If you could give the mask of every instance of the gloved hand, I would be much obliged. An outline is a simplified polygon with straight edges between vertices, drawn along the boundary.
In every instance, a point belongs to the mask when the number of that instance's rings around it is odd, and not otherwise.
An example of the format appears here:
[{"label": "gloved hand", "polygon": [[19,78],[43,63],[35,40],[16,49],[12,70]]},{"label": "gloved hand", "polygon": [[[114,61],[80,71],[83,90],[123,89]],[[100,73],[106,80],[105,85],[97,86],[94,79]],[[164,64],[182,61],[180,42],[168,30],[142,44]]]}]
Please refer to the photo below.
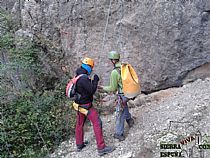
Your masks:
[{"label": "gloved hand", "polygon": [[97,74],[94,74],[93,80],[95,81],[99,81],[99,78]]}]

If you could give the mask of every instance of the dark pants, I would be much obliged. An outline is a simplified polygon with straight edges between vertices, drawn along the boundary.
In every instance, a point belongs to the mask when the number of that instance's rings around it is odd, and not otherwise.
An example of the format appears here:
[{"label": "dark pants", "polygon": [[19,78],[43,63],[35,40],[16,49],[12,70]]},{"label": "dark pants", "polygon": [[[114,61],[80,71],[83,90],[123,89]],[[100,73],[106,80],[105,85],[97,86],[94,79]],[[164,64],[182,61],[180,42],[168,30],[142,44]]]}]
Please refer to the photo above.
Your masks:
[{"label": "dark pants", "polygon": [[89,110],[88,115],[86,116],[83,114],[79,112],[77,113],[76,130],[76,145],[82,145],[84,142],[84,131],[83,129],[86,118],[88,118],[91,122],[92,123],[95,135],[97,144],[97,147],[99,150],[104,148],[105,146],[102,130],[102,122],[95,108],[91,107]]},{"label": "dark pants", "polygon": [[129,109],[127,103],[129,101],[128,98],[127,98],[123,96],[118,96],[118,101],[116,107],[116,129],[115,133],[118,135],[123,135],[124,133],[124,124],[125,120],[129,120],[131,117],[131,113],[130,115]]}]

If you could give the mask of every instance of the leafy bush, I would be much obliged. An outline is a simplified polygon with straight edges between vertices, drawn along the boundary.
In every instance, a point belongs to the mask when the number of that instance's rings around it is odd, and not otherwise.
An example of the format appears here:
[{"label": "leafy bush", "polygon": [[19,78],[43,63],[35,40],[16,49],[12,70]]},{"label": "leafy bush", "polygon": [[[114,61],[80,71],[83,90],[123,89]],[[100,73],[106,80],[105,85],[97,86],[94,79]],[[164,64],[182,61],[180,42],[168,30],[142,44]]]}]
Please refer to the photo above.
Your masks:
[{"label": "leafy bush", "polygon": [[[0,141],[0,158],[6,158],[10,157],[33,158],[43,157],[47,154],[51,152],[63,141],[69,138],[70,135],[74,128],[75,119],[71,109],[69,108],[68,104],[71,104],[65,99],[64,90],[66,83],[65,76],[63,80],[54,80],[49,74],[45,74],[45,70],[39,57],[41,50],[39,46],[30,39],[24,38],[17,39],[11,29],[6,29],[0,33],[0,98],[1,102],[0,107],[0,114],[1,118],[0,123],[1,134]],[[46,85],[38,84],[45,82],[46,76],[51,79],[53,88],[49,89]],[[6,21],[5,24],[8,24],[8,18],[0,18]]]},{"label": "leafy bush", "polygon": [[74,122],[73,123],[74,118],[71,109],[65,105],[66,103],[65,99],[60,95],[63,94],[59,91],[55,92],[46,92],[41,96],[36,96],[29,92],[20,97],[15,101],[9,104],[3,104],[1,111],[2,120],[1,124],[2,134],[1,143],[0,143],[2,147],[0,152],[2,157],[29,157],[34,156],[38,153],[46,154],[54,150],[54,149],[58,144],[66,139],[71,135],[70,131],[72,131]]}]

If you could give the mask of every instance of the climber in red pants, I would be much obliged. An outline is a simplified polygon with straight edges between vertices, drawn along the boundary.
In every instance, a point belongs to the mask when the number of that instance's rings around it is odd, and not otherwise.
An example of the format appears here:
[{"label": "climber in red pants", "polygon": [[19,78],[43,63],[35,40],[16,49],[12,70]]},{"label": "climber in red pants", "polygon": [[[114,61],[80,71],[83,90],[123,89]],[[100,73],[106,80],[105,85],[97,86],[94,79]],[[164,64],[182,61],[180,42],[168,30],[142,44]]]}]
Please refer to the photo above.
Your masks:
[{"label": "climber in red pants", "polygon": [[76,76],[83,74],[77,81],[76,84],[76,93],[78,94],[74,104],[78,104],[80,108],[84,110],[86,109],[88,112],[84,114],[79,109],[77,113],[76,130],[76,139],[77,151],[81,151],[86,145],[84,142],[84,131],[83,129],[86,118],[88,118],[91,122],[92,123],[96,139],[97,144],[98,152],[100,156],[111,152],[115,149],[112,147],[106,146],[104,140],[102,130],[102,122],[96,110],[93,106],[92,103],[93,99],[93,95],[96,91],[99,79],[98,75],[94,75],[93,80],[89,79],[89,76],[94,66],[94,61],[90,58],[85,58],[82,62],[82,66],[76,70]]},{"label": "climber in red pants", "polygon": [[[94,131],[96,138],[97,146],[99,150],[104,148],[105,146],[104,140],[103,138],[102,127],[102,123],[95,108],[94,109],[90,103],[89,105],[85,105],[86,108],[88,109],[88,115],[86,116],[83,114],[79,112],[77,115],[76,133],[76,142],[77,146],[80,145],[84,146],[86,144],[83,144],[84,138],[84,133],[83,129],[84,123],[87,117],[91,122],[92,122]],[[82,107],[84,107],[83,105],[79,105]]]}]

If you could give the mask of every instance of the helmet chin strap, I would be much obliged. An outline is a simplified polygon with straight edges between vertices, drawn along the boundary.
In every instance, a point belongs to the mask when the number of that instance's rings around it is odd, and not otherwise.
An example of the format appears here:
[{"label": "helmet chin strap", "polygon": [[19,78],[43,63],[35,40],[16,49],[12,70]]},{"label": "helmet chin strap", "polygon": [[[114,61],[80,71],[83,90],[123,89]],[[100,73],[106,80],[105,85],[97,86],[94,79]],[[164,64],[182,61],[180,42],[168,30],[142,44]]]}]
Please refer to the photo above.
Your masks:
[{"label": "helmet chin strap", "polygon": [[113,59],[111,59],[112,64],[115,66],[115,64],[119,61],[117,61]]}]

